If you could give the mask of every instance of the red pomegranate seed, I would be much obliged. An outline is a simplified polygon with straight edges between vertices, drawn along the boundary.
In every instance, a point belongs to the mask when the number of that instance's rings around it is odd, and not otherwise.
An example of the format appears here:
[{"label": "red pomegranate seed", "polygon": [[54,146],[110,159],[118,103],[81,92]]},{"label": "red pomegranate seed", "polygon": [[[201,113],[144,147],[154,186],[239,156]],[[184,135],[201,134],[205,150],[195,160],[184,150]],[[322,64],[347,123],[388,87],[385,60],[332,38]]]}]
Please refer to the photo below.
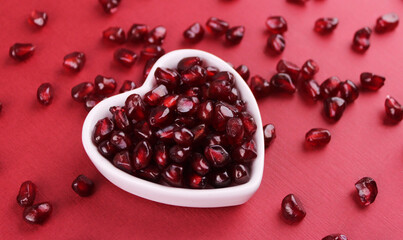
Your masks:
[{"label": "red pomegranate seed", "polygon": [[149,124],[153,127],[160,127],[168,124],[171,122],[172,118],[173,111],[168,108],[164,106],[158,106],[152,109],[151,109],[148,120]]},{"label": "red pomegranate seed", "polygon": [[[153,58],[158,58],[165,54],[165,51],[161,46],[157,45],[151,45],[144,47],[141,51],[141,58],[145,60],[149,60]],[[152,64],[153,65],[155,62]],[[152,65],[150,68],[151,69]],[[148,73],[147,74],[148,76]]]},{"label": "red pomegranate seed", "polygon": [[191,130],[188,129],[184,127],[179,129],[178,128],[175,132],[174,130],[174,140],[178,145],[186,147],[191,146],[194,140],[194,135]]},{"label": "red pomegranate seed", "polygon": [[375,30],[377,33],[383,33],[387,32],[392,31],[398,26],[399,22],[399,18],[397,14],[393,13],[390,13],[383,15],[377,19],[376,23]]},{"label": "red pomegranate seed", "polygon": [[266,26],[269,32],[275,34],[282,34],[288,30],[286,29],[288,29],[286,20],[281,16],[270,16],[272,17],[268,17],[266,21]]},{"label": "red pomegranate seed", "polygon": [[256,123],[253,117],[247,112],[241,112],[240,117],[242,121],[245,133],[245,137],[249,138],[253,136],[256,131],[257,127]]},{"label": "red pomegranate seed", "polygon": [[380,89],[384,84],[385,80],[385,77],[371,73],[367,72],[363,72],[360,76],[361,87],[367,90],[376,91]]},{"label": "red pomegranate seed", "polygon": [[224,101],[229,99],[231,94],[232,87],[230,82],[225,80],[216,80],[212,82],[211,81],[208,93],[208,95],[210,99],[219,100],[224,100]]},{"label": "red pomegranate seed", "polygon": [[198,109],[197,114],[198,119],[202,122],[207,123],[211,123],[212,117],[213,117],[214,103],[213,101],[208,100],[208,101],[201,103]]},{"label": "red pomegranate seed", "polygon": [[237,111],[241,112],[246,110],[246,102],[242,100],[236,100],[234,104],[234,106],[239,110]]},{"label": "red pomegranate seed", "polygon": [[137,54],[132,51],[128,49],[122,48],[115,50],[114,57],[115,61],[126,67],[130,67],[133,66],[137,59]]},{"label": "red pomegranate seed", "polygon": [[276,137],[276,133],[275,126],[272,124],[266,124],[263,128],[263,132],[265,143],[265,148],[268,148],[272,142],[273,142]]},{"label": "red pomegranate seed", "polygon": [[165,85],[158,85],[157,87],[152,90],[148,92],[144,95],[144,102],[151,106],[155,106],[159,104],[161,102],[164,97],[168,95],[168,91]]},{"label": "red pomegranate seed", "polygon": [[99,2],[101,5],[105,13],[111,14],[117,11],[117,7],[119,6],[120,2],[120,0],[99,0]]},{"label": "red pomegranate seed", "polygon": [[293,83],[291,78],[288,74],[284,73],[277,73],[271,78],[270,83],[271,87],[276,91],[283,92],[291,94],[295,93],[296,89],[295,85]]},{"label": "red pomegranate seed", "polygon": [[93,137],[94,142],[98,144],[99,143],[102,141],[107,139],[110,135],[114,129],[114,123],[107,117],[100,120],[96,123],[94,132]]},{"label": "red pomegranate seed", "polygon": [[155,136],[159,139],[164,142],[169,143],[173,142],[173,133],[176,128],[176,126],[172,125],[170,125],[166,127],[160,129],[155,132]]},{"label": "red pomegranate seed", "polygon": [[209,163],[204,157],[202,154],[196,152],[196,153],[193,154],[191,160],[191,166],[193,170],[194,171],[198,174],[202,176],[204,176],[208,173],[209,173],[211,168]]},{"label": "red pomegranate seed", "polygon": [[320,92],[321,96],[325,99],[331,97],[337,96],[338,92],[339,94],[340,87],[340,83],[341,83],[340,79],[336,76],[332,76],[324,81],[320,86]]},{"label": "red pomegranate seed", "polygon": [[210,146],[206,146],[204,150],[204,155],[208,162],[213,166],[217,168],[226,166],[229,163],[230,159],[228,152],[221,146],[219,145],[212,145]]},{"label": "red pomegranate seed", "polygon": [[37,91],[37,98],[40,104],[45,105],[45,106],[50,105],[53,99],[54,91],[52,85],[49,83],[44,83],[40,85]]},{"label": "red pomegranate seed", "polygon": [[48,18],[47,13],[45,12],[43,12],[35,10],[33,11],[32,11],[28,19],[28,22],[32,25],[41,28],[45,26],[47,22]]},{"label": "red pomegranate seed", "polygon": [[160,170],[154,165],[149,165],[149,166],[143,169],[137,170],[135,175],[141,178],[152,182],[158,182],[160,178]]},{"label": "red pomegranate seed", "polygon": [[187,57],[182,59],[178,62],[177,67],[178,71],[181,73],[191,68],[196,65],[202,66],[203,65],[203,61],[198,57]]},{"label": "red pomegranate seed", "polygon": [[182,166],[177,164],[172,164],[170,165],[162,171],[162,176],[166,183],[170,184],[171,186],[178,187],[182,187],[183,185],[183,177],[184,173],[183,172],[184,170]]},{"label": "red pomegranate seed", "polygon": [[227,138],[230,144],[234,146],[240,145],[242,143],[244,135],[244,128],[242,120],[239,118],[230,118],[227,122],[226,128],[226,132]]},{"label": "red pomegranate seed", "polygon": [[216,74],[219,72],[219,69],[213,66],[209,66],[205,68],[206,70],[208,80],[209,79],[210,79]]},{"label": "red pomegranate seed", "polygon": [[133,119],[137,121],[140,121],[145,119],[146,115],[146,106],[140,95],[136,94],[132,94],[126,99],[125,104],[125,108],[129,119]]},{"label": "red pomegranate seed", "polygon": [[121,131],[116,131],[111,134],[110,139],[109,139],[111,144],[115,146],[119,151],[124,150],[128,150],[131,146],[132,145],[131,141],[129,137],[125,132]]},{"label": "red pomegranate seed", "polygon": [[149,32],[148,26],[144,24],[133,24],[128,32],[128,40],[132,42],[132,43],[136,43],[145,42],[146,39],[148,35],[148,30]]},{"label": "red pomegranate seed", "polygon": [[302,85],[302,87],[305,92],[312,100],[316,101],[320,99],[321,97],[320,87],[318,83],[313,79],[309,80],[305,80]]},{"label": "red pomegranate seed", "polygon": [[64,57],[63,64],[63,65],[67,70],[75,72],[79,72],[84,66],[86,61],[86,57],[84,53],[80,52],[73,52],[69,54],[68,54]]},{"label": "red pomegranate seed", "polygon": [[92,195],[92,194],[94,190],[94,182],[84,175],[80,175],[73,181],[72,186],[72,188],[78,195],[82,197],[86,197]]},{"label": "red pomegranate seed", "polygon": [[147,39],[146,37],[146,42],[151,45],[161,45],[163,42],[166,36],[167,31],[165,27],[163,26],[158,26],[154,28],[148,33]]},{"label": "red pomegranate seed", "polygon": [[227,81],[233,86],[235,82],[235,76],[231,73],[226,71],[222,71],[217,73],[211,79],[213,82],[218,80],[219,81]]},{"label": "red pomegranate seed", "polygon": [[332,234],[327,236],[323,238],[321,239],[323,240],[348,240],[347,236],[342,234]]},{"label": "red pomegranate seed", "polygon": [[115,90],[117,85],[116,81],[112,78],[110,77],[106,77],[101,75],[97,75],[94,82],[95,84],[95,93],[97,93],[99,95],[107,95],[112,94]]},{"label": "red pomegranate seed", "polygon": [[169,158],[173,161],[177,163],[182,163],[186,161],[191,155],[191,148],[177,145],[175,145],[169,149]]},{"label": "red pomegranate seed", "polygon": [[259,98],[267,96],[270,93],[271,89],[270,82],[258,75],[252,76],[248,84],[249,86],[256,98]]},{"label": "red pomegranate seed", "polygon": [[131,164],[131,160],[129,154],[130,153],[126,150],[120,152],[115,155],[112,162],[114,166],[128,173],[132,173],[133,169],[132,165]]},{"label": "red pomegranate seed", "polygon": [[246,165],[242,164],[235,164],[232,169],[231,173],[232,181],[236,184],[242,184],[248,182],[250,178],[250,171],[248,167]]},{"label": "red pomegranate seed", "polygon": [[327,98],[324,102],[324,108],[325,116],[332,120],[337,121],[340,119],[345,109],[346,105],[346,103],[344,99],[337,97],[329,97],[331,98]]},{"label": "red pomegranate seed", "polygon": [[232,159],[234,159],[237,163],[241,163],[246,164],[251,163],[257,156],[257,148],[256,144],[254,140],[249,140],[251,141],[246,142],[240,146],[236,147],[232,152]]},{"label": "red pomegranate seed", "polygon": [[197,110],[197,105],[191,98],[182,96],[178,99],[176,110],[178,113],[186,116],[193,115]]},{"label": "red pomegranate seed", "polygon": [[15,43],[14,45],[10,47],[9,52],[9,56],[18,61],[23,61],[29,58],[33,55],[35,51],[35,47],[33,44],[27,43]]},{"label": "red pomegranate seed", "polygon": [[161,105],[162,105],[170,109],[172,109],[176,108],[178,99],[179,99],[179,95],[173,94],[174,95],[169,95],[165,97],[162,101]]},{"label": "red pomegranate seed", "polygon": [[315,74],[319,71],[319,67],[317,63],[314,60],[310,59],[303,64],[300,75],[303,80],[308,80],[312,79]]},{"label": "red pomegranate seed", "polygon": [[154,75],[156,80],[157,84],[162,84],[166,86],[169,90],[175,89],[175,88],[178,84],[180,76],[179,75],[177,71],[169,68],[162,68],[158,67],[155,71]]},{"label": "red pomegranate seed", "polygon": [[293,81],[294,82],[296,82],[300,73],[300,68],[295,64],[291,62],[283,60],[280,60],[277,65],[276,69],[278,73],[285,73],[289,75]]},{"label": "red pomegranate seed", "polygon": [[245,32],[245,27],[243,26],[236,26],[227,30],[225,35],[227,43],[232,44],[239,44],[242,40],[244,36]]},{"label": "red pomegranate seed", "polygon": [[204,35],[204,30],[201,24],[196,22],[190,26],[184,31],[183,35],[186,40],[192,43],[196,43],[201,41],[203,39]]},{"label": "red pomegranate seed", "polygon": [[126,39],[126,37],[125,33],[123,29],[119,27],[111,27],[103,31],[103,39],[109,42],[114,43],[121,44],[125,43]]},{"label": "red pomegranate seed", "polygon": [[205,124],[200,124],[196,126],[191,130],[194,136],[194,143],[198,143],[205,139],[209,131],[208,126]]},{"label": "red pomegranate seed", "polygon": [[36,187],[34,183],[30,181],[26,181],[21,184],[19,192],[17,196],[17,202],[20,206],[25,207],[31,206],[34,202],[36,194]]},{"label": "red pomegranate seed", "polygon": [[108,159],[109,159],[114,156],[117,151],[116,147],[115,146],[111,144],[109,140],[106,140],[102,142],[98,145],[98,152],[103,156]]},{"label": "red pomegranate seed", "polygon": [[356,187],[359,200],[359,203],[363,206],[367,206],[373,203],[378,193],[378,189],[375,180],[369,177],[364,177],[355,183],[355,187]]},{"label": "red pomegranate seed", "polygon": [[220,145],[226,147],[230,146],[229,145],[226,137],[225,134],[221,134],[215,133],[213,134],[211,134],[206,137],[205,145],[207,146],[216,145]]},{"label": "red pomegranate seed", "polygon": [[330,142],[331,138],[331,134],[330,134],[329,130],[321,128],[314,128],[312,129],[306,133],[305,137],[305,141],[308,146],[315,148],[322,147],[326,145]]},{"label": "red pomegranate seed", "polygon": [[229,28],[229,26],[228,22],[225,21],[217,18],[215,17],[210,17],[206,23],[206,26],[207,30],[215,35],[220,36],[224,34]]},{"label": "red pomegranate seed", "polygon": [[363,53],[370,47],[370,38],[372,31],[369,27],[367,27],[357,30],[354,36],[353,41],[352,47],[356,52]]},{"label": "red pomegranate seed", "polygon": [[144,140],[151,141],[153,136],[153,132],[152,132],[150,124],[146,121],[140,121],[135,124],[133,133],[136,140]]},{"label": "red pomegranate seed", "polygon": [[278,55],[282,53],[284,51],[286,43],[284,37],[280,34],[271,34],[268,39],[267,42],[266,47],[268,51],[269,54],[274,55]]},{"label": "red pomegranate seed", "polygon": [[348,80],[345,81],[340,83],[339,90],[340,88],[340,95],[347,103],[351,103],[355,101],[358,98],[359,94],[359,90],[357,86],[352,81]]},{"label": "red pomegranate seed", "polygon": [[181,79],[184,85],[187,86],[200,86],[205,83],[207,74],[205,69],[202,67],[198,65],[195,65],[182,72],[182,77]]},{"label": "red pomegranate seed", "polygon": [[403,107],[396,99],[391,96],[388,95],[386,98],[385,103],[385,107],[386,115],[391,119],[397,122],[398,122],[402,121],[403,117]]},{"label": "red pomegranate seed", "polygon": [[102,99],[103,101],[103,97],[99,96],[91,95],[89,96],[85,99],[84,106],[86,110],[87,111],[89,112],[92,108],[96,106]]},{"label": "red pomegranate seed", "polygon": [[189,187],[195,189],[202,189],[206,187],[207,185],[207,177],[205,176],[201,176],[196,173],[191,173],[187,180],[188,182]]},{"label": "red pomegranate seed", "polygon": [[228,187],[231,183],[231,177],[230,177],[227,169],[221,169],[214,172],[211,175],[211,183],[214,187],[219,188]]},{"label": "red pomegranate seed", "polygon": [[71,91],[71,95],[74,100],[78,102],[84,102],[88,96],[89,97],[92,93],[93,94],[95,90],[94,84],[87,82],[83,82],[73,87]]},{"label": "red pomegranate seed", "polygon": [[225,131],[227,122],[229,119],[235,117],[237,110],[234,106],[228,104],[223,102],[218,102],[215,106],[214,110],[212,123],[213,127],[216,131]]},{"label": "red pomegranate seed", "polygon": [[24,220],[32,224],[41,224],[45,222],[48,219],[52,212],[52,206],[51,204],[47,202],[42,202],[44,203],[39,203],[31,206],[24,209],[23,216]]},{"label": "red pomegranate seed", "polygon": [[320,19],[316,20],[314,27],[314,31],[318,33],[323,35],[332,33],[335,29],[337,26],[339,21],[338,18],[318,18]]},{"label": "red pomegranate seed", "polygon": [[143,80],[147,80],[146,79],[148,76],[153,66],[158,59],[158,57],[156,57],[148,59],[145,65],[143,72]]},{"label": "red pomegranate seed", "polygon": [[159,169],[163,169],[167,166],[169,162],[168,151],[166,145],[162,142],[158,142],[154,147],[154,158],[153,156],[154,161],[157,165]]},{"label": "red pomegranate seed", "polygon": [[285,219],[287,222],[292,223],[296,223],[302,221],[306,214],[305,210],[300,200],[293,194],[289,194],[283,199],[281,207],[282,214]]},{"label": "red pomegranate seed", "polygon": [[138,170],[146,168],[149,164],[152,158],[152,148],[149,142],[147,141],[142,141],[138,142],[133,151],[132,162],[134,169]]},{"label": "red pomegranate seed", "polygon": [[240,65],[235,69],[239,74],[245,81],[246,82],[247,82],[250,76],[250,73],[249,68],[245,65]]},{"label": "red pomegranate seed", "polygon": [[122,85],[119,91],[121,93],[126,92],[132,90],[136,88],[136,84],[132,81],[128,80],[125,80]]}]

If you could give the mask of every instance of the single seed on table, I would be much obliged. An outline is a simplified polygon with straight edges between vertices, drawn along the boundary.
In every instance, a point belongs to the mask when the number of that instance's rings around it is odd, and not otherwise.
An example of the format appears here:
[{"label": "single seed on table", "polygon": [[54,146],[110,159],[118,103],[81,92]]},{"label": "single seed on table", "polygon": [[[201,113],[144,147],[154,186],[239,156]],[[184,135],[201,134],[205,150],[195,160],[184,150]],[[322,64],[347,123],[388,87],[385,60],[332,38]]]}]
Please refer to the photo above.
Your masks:
[{"label": "single seed on table", "polygon": [[377,184],[376,184],[375,180],[369,177],[364,177],[355,183],[355,185],[357,192],[358,199],[361,206],[367,206],[373,203],[375,200],[377,196],[378,192]]},{"label": "single seed on table", "polygon": [[284,198],[282,202],[281,207],[282,214],[287,223],[296,223],[302,221],[306,215],[306,212],[300,200],[293,194],[289,194]]},{"label": "single seed on table", "polygon": [[86,197],[91,196],[94,190],[94,183],[89,178],[84,175],[80,175],[73,181],[72,185],[72,189],[80,196],[82,197]]}]

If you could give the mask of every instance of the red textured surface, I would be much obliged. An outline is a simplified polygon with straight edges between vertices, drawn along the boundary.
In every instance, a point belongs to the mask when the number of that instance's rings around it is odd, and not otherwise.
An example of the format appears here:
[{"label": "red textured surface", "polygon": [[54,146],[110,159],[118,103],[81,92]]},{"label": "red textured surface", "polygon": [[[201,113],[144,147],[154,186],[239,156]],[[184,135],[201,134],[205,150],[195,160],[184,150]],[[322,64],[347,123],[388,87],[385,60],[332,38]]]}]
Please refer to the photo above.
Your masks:
[{"label": "red textured surface", "polygon": [[[304,7],[293,5],[283,0],[186,1],[182,0],[160,1],[135,1],[123,0],[118,11],[112,16],[105,15],[96,0],[87,1],[22,0],[2,2],[0,7],[2,27],[0,38],[0,100],[3,104],[3,110],[0,114],[0,184],[1,188],[0,209],[0,231],[2,239],[214,239],[320,239],[328,234],[340,232],[352,239],[402,239],[403,154],[402,147],[403,123],[392,126],[384,124],[384,99],[388,93],[403,102],[402,62],[403,48],[401,44],[403,30],[401,25],[393,32],[382,35],[373,34],[371,48],[362,56],[349,49],[354,32],[364,26],[374,26],[377,17],[388,12],[403,13],[403,2],[399,0],[379,1],[375,2],[367,0],[311,1]],[[140,85],[143,63],[128,70],[113,62],[113,52],[119,46],[107,45],[101,39],[102,31],[111,26],[121,26],[127,30],[133,23],[144,23],[154,26],[162,24],[168,28],[168,34],[164,47],[168,52],[175,49],[193,47],[211,52],[236,65],[247,64],[253,73],[269,78],[274,72],[275,63],[282,57],[301,65],[307,58],[314,58],[321,66],[316,78],[320,82],[332,75],[357,82],[361,71],[372,71],[386,76],[386,85],[378,92],[362,94],[356,102],[347,108],[341,120],[336,124],[330,124],[321,117],[322,103],[306,104],[298,93],[289,97],[272,96],[259,101],[264,123],[273,122],[277,128],[277,138],[266,153],[266,164],[261,187],[250,201],[242,206],[217,209],[193,209],[168,206],[142,199],[120,190],[102,177],[87,157],[81,144],[81,127],[86,114],[82,105],[72,101],[70,94],[71,87],[83,81],[92,81],[98,73],[115,77],[120,87],[125,79],[133,79]],[[222,40],[207,35],[201,43],[194,45],[184,43],[181,32],[196,20],[204,23],[211,15],[225,19],[233,26],[243,24],[247,33],[239,46],[225,47]],[[51,201],[55,209],[48,222],[42,226],[32,226],[22,221],[22,210],[15,201],[20,184],[27,179],[34,181],[39,190],[36,202]],[[288,20],[289,30],[285,35],[287,46],[281,57],[273,58],[263,53],[266,40],[265,21],[269,15],[282,15]],[[280,217],[281,199],[289,193],[295,193],[305,205],[307,216],[300,224],[293,226],[285,224]],[[365,209],[360,209],[353,199],[354,183],[366,175],[378,181],[379,193],[374,203]],[[333,133],[332,140],[326,148],[316,151],[305,150],[303,146],[305,132],[314,127],[326,127]],[[26,62],[18,63],[8,57],[8,48],[16,42],[31,42],[37,46],[35,55]],[[74,51],[84,51],[87,55],[87,64],[79,74],[68,74],[62,67],[63,56]],[[96,182],[96,192],[91,198],[80,198],[71,189],[71,182],[80,174],[85,174]],[[323,37],[314,33],[313,24],[318,17],[339,17],[340,24],[332,35]],[[43,82],[51,82],[55,89],[55,99],[50,107],[43,107],[36,100],[36,89]],[[48,24],[42,29],[35,29],[26,22],[32,9],[45,10],[49,16]],[[137,52],[141,48],[125,45]]]}]

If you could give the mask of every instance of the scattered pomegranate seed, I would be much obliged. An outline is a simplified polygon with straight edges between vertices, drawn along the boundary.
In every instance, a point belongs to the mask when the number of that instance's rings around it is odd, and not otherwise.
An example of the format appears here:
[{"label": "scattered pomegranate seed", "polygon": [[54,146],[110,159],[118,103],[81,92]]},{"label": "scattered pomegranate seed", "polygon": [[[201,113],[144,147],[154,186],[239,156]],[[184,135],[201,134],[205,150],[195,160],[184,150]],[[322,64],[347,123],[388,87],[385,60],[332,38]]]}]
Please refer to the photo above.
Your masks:
[{"label": "scattered pomegranate seed", "polygon": [[308,80],[312,79],[315,74],[319,71],[319,67],[317,63],[314,60],[310,59],[303,64],[303,65],[301,69],[300,75],[303,80]]},{"label": "scattered pomegranate seed", "polygon": [[154,28],[148,33],[147,39],[146,37],[146,42],[151,45],[161,45],[163,42],[166,36],[167,32],[166,28],[163,26],[158,26]]},{"label": "scattered pomegranate seed", "polygon": [[[165,51],[161,46],[157,45],[151,45],[144,47],[141,51],[141,58],[145,60],[150,60],[153,58],[158,58],[165,54]],[[152,64],[152,65],[154,64],[156,60]],[[148,63],[148,61],[146,65],[147,67]],[[150,70],[152,67],[151,65]]]},{"label": "scattered pomegranate seed", "polygon": [[362,74],[361,72],[360,79],[362,88],[366,89],[367,90],[376,91],[380,89],[384,84],[385,80],[385,77],[371,73],[367,72],[363,72]]},{"label": "scattered pomegranate seed", "polygon": [[138,142],[133,151],[133,153],[132,160],[134,169],[138,170],[146,168],[149,164],[152,158],[152,148],[149,142],[147,141],[141,141],[139,142]]},{"label": "scattered pomegranate seed", "polygon": [[280,73],[285,73],[289,75],[293,81],[294,82],[296,82],[298,79],[300,72],[300,68],[295,64],[291,62],[283,60],[280,60],[277,65],[276,68],[277,72]]},{"label": "scattered pomegranate seed", "polygon": [[318,33],[323,35],[332,33],[335,29],[337,26],[339,22],[338,18],[318,18],[320,19],[316,20],[314,27],[314,31]]},{"label": "scattered pomegranate seed", "polygon": [[324,81],[320,86],[320,92],[321,96],[325,99],[331,97],[337,96],[338,92],[339,94],[340,87],[340,83],[341,83],[340,79],[336,76],[332,76]]},{"label": "scattered pomegranate seed", "polygon": [[323,240],[348,240],[347,236],[346,236],[342,234],[332,234],[327,236],[323,238],[321,239]]},{"label": "scattered pomegranate seed", "polygon": [[82,197],[86,197],[91,196],[94,190],[94,183],[89,178],[84,175],[80,175],[73,181],[72,185],[72,189],[80,196]]},{"label": "scattered pomegranate seed", "polygon": [[273,141],[276,137],[276,133],[275,126],[272,124],[266,124],[263,128],[263,132],[265,143],[265,148],[268,148]]},{"label": "scattered pomegranate seed", "polygon": [[136,88],[136,84],[132,81],[128,80],[125,80],[122,85],[119,91],[121,93],[126,92],[132,90]]},{"label": "scattered pomegranate seed", "polygon": [[84,53],[80,52],[73,52],[69,54],[68,54],[64,57],[63,64],[64,67],[68,70],[75,72],[79,72],[84,66],[86,61],[86,57]]},{"label": "scattered pomegranate seed", "polygon": [[101,75],[97,75],[94,82],[95,82],[95,86],[94,89],[97,94],[102,95],[107,95],[112,94],[115,90],[117,85],[116,81],[112,78],[110,77],[106,77]]},{"label": "scattered pomegranate seed", "polygon": [[245,27],[243,26],[236,26],[231,28],[226,31],[226,35],[225,35],[227,43],[234,44],[239,44],[242,40],[244,36],[245,32]]},{"label": "scattered pomegranate seed", "polygon": [[387,32],[392,31],[398,26],[399,22],[399,18],[397,14],[393,13],[390,13],[383,15],[377,19],[376,23],[375,30],[377,33],[383,33]]},{"label": "scattered pomegranate seed", "polygon": [[353,41],[352,47],[356,52],[363,53],[370,47],[370,38],[372,31],[369,27],[367,27],[357,30],[354,36]]},{"label": "scattered pomegranate seed", "polygon": [[264,97],[268,95],[270,93],[271,89],[270,82],[258,75],[254,75],[256,76],[251,77],[249,84],[248,84],[256,98]]},{"label": "scattered pomegranate seed", "polygon": [[290,223],[296,223],[302,221],[306,214],[305,210],[300,200],[293,194],[289,194],[283,199],[281,207],[282,214],[286,221]]},{"label": "scattered pomegranate seed", "polygon": [[214,17],[210,17],[212,18],[209,18],[206,24],[206,27],[208,31],[218,36],[223,35],[229,29],[229,25],[228,22],[225,21]]},{"label": "scattered pomegranate seed", "polygon": [[235,164],[233,168],[232,169],[231,174],[233,182],[237,184],[242,184],[248,182],[250,178],[250,171],[248,167],[246,165],[242,164]]},{"label": "scattered pomegranate seed", "polygon": [[93,140],[95,143],[99,143],[107,139],[113,131],[114,129],[114,123],[107,117],[100,120],[96,123],[95,128],[93,135]]},{"label": "scattered pomegranate seed", "polygon": [[20,206],[25,207],[31,206],[34,202],[36,194],[36,187],[34,183],[30,181],[26,181],[21,184],[19,192],[17,196],[17,202]]},{"label": "scattered pomegranate seed", "polygon": [[103,97],[95,96],[96,95],[92,95],[88,96],[85,100],[84,106],[86,110],[87,111],[89,112],[92,108],[96,106],[102,99],[103,101]]},{"label": "scattered pomegranate seed", "polygon": [[348,80],[345,81],[340,83],[339,90],[340,88],[340,95],[347,103],[351,103],[355,101],[358,98],[359,94],[359,90],[357,86],[352,81]]},{"label": "scattered pomegranate seed", "polygon": [[41,28],[45,26],[47,22],[48,18],[47,13],[45,12],[43,12],[35,10],[33,11],[32,11],[28,19],[28,22],[34,26]]},{"label": "scattered pomegranate seed", "polygon": [[221,169],[214,172],[212,173],[211,180],[212,178],[211,183],[214,187],[219,188],[228,187],[231,183],[231,177],[230,177],[228,172],[227,169]]},{"label": "scattered pomegranate seed", "polygon": [[321,97],[320,87],[318,83],[313,79],[309,80],[305,80],[302,85],[302,87],[305,92],[312,100],[316,101],[320,99]]},{"label": "scattered pomegranate seed", "polygon": [[247,66],[242,64],[243,65],[240,65],[235,69],[246,82],[247,82],[250,76],[250,72],[248,67]]},{"label": "scattered pomegranate seed", "polygon": [[35,46],[29,43],[15,43],[14,45],[10,47],[9,52],[9,56],[18,61],[23,61],[29,58],[34,54],[35,50]]},{"label": "scattered pomegranate seed", "polygon": [[359,199],[359,203],[363,206],[367,206],[374,202],[376,197],[378,193],[378,189],[375,180],[369,177],[364,177],[355,183],[355,185]]},{"label": "scattered pomegranate seed", "polygon": [[314,128],[312,129],[306,133],[305,137],[305,141],[308,146],[315,148],[322,147],[326,145],[330,142],[331,138],[331,134],[330,134],[329,130],[321,128]]},{"label": "scattered pomegranate seed", "polygon": [[133,43],[138,43],[145,42],[148,35],[148,33],[149,29],[147,25],[143,24],[133,24],[128,32],[128,40]]},{"label": "scattered pomegranate seed", "polygon": [[391,96],[388,95],[386,98],[385,103],[385,107],[386,115],[391,119],[397,122],[398,122],[402,121],[403,117],[403,107],[396,99]]},{"label": "scattered pomegranate seed", "polygon": [[25,208],[23,214],[23,216],[24,220],[30,223],[35,224],[41,224],[43,223],[48,219],[52,212],[52,206],[51,204],[47,202],[43,202],[43,203],[36,204]]},{"label": "scattered pomegranate seed", "polygon": [[345,109],[346,105],[346,103],[344,99],[337,97],[329,97],[331,98],[327,98],[324,102],[324,108],[325,116],[332,120],[337,121],[340,119]]},{"label": "scattered pomegranate seed", "polygon": [[275,90],[281,92],[283,92],[291,94],[295,93],[296,89],[295,85],[293,83],[291,78],[288,74],[284,73],[277,73],[271,78],[270,83],[271,87]]},{"label": "scattered pomegranate seed", "polygon": [[270,16],[272,17],[268,17],[266,21],[266,26],[269,32],[273,34],[282,34],[287,31],[288,28],[286,20],[281,16]]},{"label": "scattered pomegranate seed", "polygon": [[120,2],[120,0],[99,0],[99,2],[101,5],[105,13],[111,14],[117,11],[117,7],[119,6]]},{"label": "scattered pomegranate seed", "polygon": [[194,23],[185,30],[183,34],[184,38],[188,41],[192,43],[196,43],[201,41],[203,39],[204,35],[204,30],[201,24],[199,23]]},{"label": "scattered pomegranate seed", "polygon": [[89,97],[92,93],[93,94],[95,90],[94,84],[87,82],[83,82],[73,87],[71,91],[71,95],[74,100],[78,102],[84,102],[88,96]]},{"label": "scattered pomegranate seed", "polygon": [[163,170],[162,175],[163,179],[169,184],[176,187],[182,187],[183,185],[183,170],[184,170],[182,166],[177,164],[172,164]]},{"label": "scattered pomegranate seed", "polygon": [[115,61],[126,67],[130,67],[133,66],[137,59],[137,54],[132,51],[128,49],[122,48],[115,50],[114,57]]},{"label": "scattered pomegranate seed", "polygon": [[103,31],[103,39],[104,39],[109,42],[114,43],[121,44],[125,43],[126,39],[126,37],[125,33],[123,29],[119,27],[111,27]]},{"label": "scattered pomegranate seed", "polygon": [[284,51],[286,42],[285,41],[284,37],[280,34],[271,34],[268,39],[267,42],[266,47],[270,55],[278,55],[282,53]]},{"label": "scattered pomegranate seed", "polygon": [[45,106],[50,105],[53,99],[54,91],[52,85],[49,83],[44,83],[40,85],[37,91],[37,98],[40,104],[45,105]]}]

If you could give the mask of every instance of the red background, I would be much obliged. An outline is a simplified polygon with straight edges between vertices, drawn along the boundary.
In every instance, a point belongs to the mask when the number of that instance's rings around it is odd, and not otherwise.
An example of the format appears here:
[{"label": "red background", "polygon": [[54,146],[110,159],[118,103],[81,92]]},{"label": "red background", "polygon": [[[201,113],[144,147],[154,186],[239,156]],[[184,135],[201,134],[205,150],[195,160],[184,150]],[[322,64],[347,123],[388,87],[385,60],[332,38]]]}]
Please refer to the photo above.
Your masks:
[{"label": "red background", "polygon": [[[351,239],[401,239],[403,235],[403,186],[402,124],[390,126],[384,123],[384,99],[388,93],[403,102],[402,80],[403,30],[401,25],[394,32],[381,35],[373,34],[369,51],[362,55],[351,52],[350,45],[354,31],[365,26],[373,26],[377,17],[389,12],[403,13],[402,0],[376,1],[365,0],[311,1],[304,6],[291,5],[284,0],[187,1],[183,0],[158,1],[154,0],[122,1],[119,10],[112,16],[104,14],[96,0],[88,1],[21,0],[17,1],[2,1],[0,8],[1,33],[0,38],[0,101],[4,104],[0,118],[0,184],[1,188],[0,209],[0,235],[2,239],[191,239],[320,239],[330,233],[344,233]],[[81,144],[81,127],[86,114],[83,106],[73,101],[70,96],[71,87],[83,81],[92,81],[97,74],[112,76],[121,84],[127,78],[141,85],[142,62],[130,69],[122,68],[112,61],[113,52],[119,46],[110,46],[101,41],[101,32],[109,26],[120,26],[127,30],[134,23],[145,23],[153,27],[161,24],[167,27],[168,33],[164,47],[167,51],[192,47],[208,51],[236,65],[247,64],[253,73],[269,78],[274,72],[276,62],[282,57],[301,65],[307,58],[314,58],[321,66],[316,78],[319,82],[332,75],[358,82],[360,72],[371,71],[386,76],[386,85],[377,92],[363,93],[355,103],[349,106],[338,124],[329,124],[322,116],[322,103],[308,104],[297,94],[289,97],[271,96],[259,101],[264,124],[271,122],[276,125],[278,137],[266,153],[266,163],[261,187],[249,202],[241,206],[216,209],[197,209],[168,206],[139,198],[123,191],[108,182],[95,168],[86,155]],[[227,20],[232,26],[244,24],[247,33],[240,45],[225,47],[222,40],[207,35],[201,43],[194,45],[184,44],[182,36],[183,30],[195,21],[205,22],[211,15]],[[48,222],[42,226],[34,226],[22,221],[22,209],[16,203],[15,198],[21,183],[26,180],[33,180],[39,189],[36,201],[51,201],[55,209]],[[282,15],[288,20],[289,30],[285,35],[287,46],[281,57],[274,58],[263,54],[266,39],[265,20],[270,15]],[[305,206],[308,215],[300,224],[291,226],[284,223],[279,214],[281,199],[289,193],[297,194]],[[375,203],[363,210],[353,201],[354,183],[365,175],[377,180],[379,193]],[[326,127],[333,133],[332,140],[324,150],[308,151],[303,148],[304,134],[313,127]],[[87,53],[87,64],[79,74],[66,73],[61,65],[64,55],[77,50]],[[8,57],[8,48],[16,42],[32,42],[37,48],[34,56],[26,62],[18,63]],[[80,198],[71,189],[71,183],[76,176],[83,173],[96,182],[96,192],[91,198]],[[339,17],[340,24],[332,36],[322,37],[312,31],[314,20],[326,16]],[[51,82],[55,89],[55,100],[49,107],[43,107],[36,100],[36,89],[43,82]],[[45,10],[49,15],[48,25],[40,30],[33,29],[26,20],[32,9]],[[140,46],[124,45],[139,52]]]}]

